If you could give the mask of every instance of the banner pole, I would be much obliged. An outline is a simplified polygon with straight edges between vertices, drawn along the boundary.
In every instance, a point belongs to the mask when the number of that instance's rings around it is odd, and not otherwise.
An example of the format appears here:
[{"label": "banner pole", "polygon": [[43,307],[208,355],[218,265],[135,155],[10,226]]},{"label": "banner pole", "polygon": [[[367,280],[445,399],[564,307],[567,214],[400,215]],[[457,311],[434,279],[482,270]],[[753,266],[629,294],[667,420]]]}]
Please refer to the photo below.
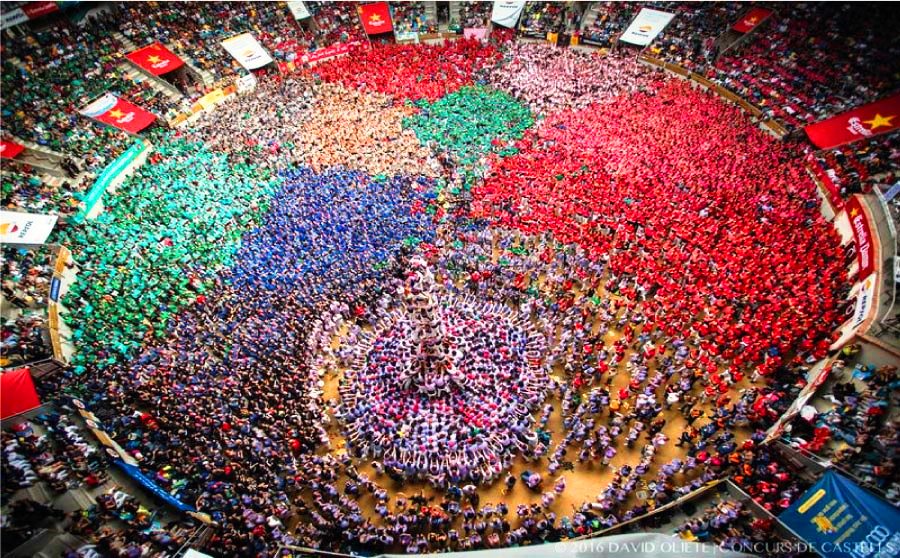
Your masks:
[{"label": "banner pole", "polygon": [[358,21],[366,36],[371,50],[372,47],[372,42],[370,37],[361,18],[361,5],[356,7]]}]

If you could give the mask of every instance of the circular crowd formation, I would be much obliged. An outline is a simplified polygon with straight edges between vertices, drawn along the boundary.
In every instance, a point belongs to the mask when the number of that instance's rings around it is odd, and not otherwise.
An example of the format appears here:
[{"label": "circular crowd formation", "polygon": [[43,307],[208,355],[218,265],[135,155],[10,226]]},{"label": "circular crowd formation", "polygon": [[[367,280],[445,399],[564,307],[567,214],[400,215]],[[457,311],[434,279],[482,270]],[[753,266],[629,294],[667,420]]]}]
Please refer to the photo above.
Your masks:
[{"label": "circular crowd formation", "polygon": [[[542,401],[548,385],[543,352],[545,344],[526,317],[505,306],[471,297],[461,298],[439,294],[416,281],[410,286],[406,304],[375,325],[353,348],[354,357],[341,382],[341,406],[339,414],[345,425],[347,444],[356,457],[381,459],[388,473],[396,469],[400,478],[483,483],[494,481],[522,449],[534,449],[540,442],[533,429],[531,413]],[[424,264],[415,274],[431,275]]]},{"label": "circular crowd formation", "polygon": [[806,486],[762,441],[805,384],[810,365],[829,354],[835,329],[853,309],[839,234],[821,215],[815,188],[802,163],[806,152],[793,142],[777,142],[737,107],[690,83],[646,66],[633,53],[585,52],[517,41],[502,32],[479,41],[462,38],[439,45],[351,45],[347,56],[259,78],[255,89],[231,97],[177,129],[148,132],[153,149],[146,162],[107,199],[100,218],[59,228],[52,240],[71,248],[79,273],[62,300],[76,353],[71,370],[41,388],[79,399],[126,455],[171,498],[206,516],[215,528],[203,548],[216,556],[277,556],[295,545],[339,552],[438,552],[536,544],[598,533],[666,505],[718,479],[731,478],[764,509],[784,510]]}]

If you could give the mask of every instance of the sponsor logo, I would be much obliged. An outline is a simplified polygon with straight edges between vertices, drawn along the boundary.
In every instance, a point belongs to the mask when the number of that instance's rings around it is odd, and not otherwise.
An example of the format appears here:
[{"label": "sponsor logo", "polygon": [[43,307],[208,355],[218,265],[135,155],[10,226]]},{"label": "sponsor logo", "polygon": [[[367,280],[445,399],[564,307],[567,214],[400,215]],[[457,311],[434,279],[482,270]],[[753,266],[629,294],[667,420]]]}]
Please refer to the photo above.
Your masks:
[{"label": "sponsor logo", "polygon": [[117,104],[118,100],[113,94],[106,94],[90,104],[82,110],[82,114],[92,118],[96,118],[110,111]]},{"label": "sponsor logo", "polygon": [[759,19],[757,16],[752,16],[754,17],[747,18],[743,20],[744,25],[749,27],[753,27],[754,26],[758,23]]},{"label": "sponsor logo", "polygon": [[829,518],[821,514],[816,516],[812,519],[812,523],[816,525],[818,532],[823,533],[833,533],[837,531],[836,527],[834,525]]},{"label": "sponsor logo", "polygon": [[375,13],[377,14],[372,14],[369,18],[369,24],[374,27],[380,27],[386,23],[379,14]]},{"label": "sponsor logo", "polygon": [[[883,116],[876,113],[874,118],[864,121],[857,117],[853,117],[848,120],[848,131],[855,135],[859,135],[865,137],[871,137],[876,128],[893,126],[892,121],[897,115]],[[868,123],[868,127],[863,125]]]},{"label": "sponsor logo", "polygon": [[865,216],[856,208],[852,208],[850,214],[852,225],[857,238],[858,245],[858,253],[860,260],[860,269],[868,269],[870,264],[869,260],[870,256],[870,242],[865,225]]},{"label": "sponsor logo", "polygon": [[135,117],[135,113],[132,111],[125,113],[118,109],[115,109],[109,112],[109,117],[114,119],[117,124],[125,124],[133,121]]},{"label": "sponsor logo", "polygon": [[13,234],[18,231],[18,226],[14,223],[0,223],[0,235]]},{"label": "sponsor logo", "polygon": [[151,66],[152,68],[157,69],[161,69],[166,67],[170,64],[170,60],[166,59],[164,60],[159,57],[160,56],[152,55],[147,57],[147,61]]}]

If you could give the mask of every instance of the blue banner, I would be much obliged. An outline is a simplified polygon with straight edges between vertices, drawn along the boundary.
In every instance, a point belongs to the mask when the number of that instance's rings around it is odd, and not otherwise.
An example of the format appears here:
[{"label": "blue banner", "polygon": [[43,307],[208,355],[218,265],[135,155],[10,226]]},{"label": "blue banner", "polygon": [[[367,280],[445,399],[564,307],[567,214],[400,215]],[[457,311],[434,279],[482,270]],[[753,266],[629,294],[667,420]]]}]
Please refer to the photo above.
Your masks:
[{"label": "blue banner", "polygon": [[50,299],[55,302],[58,302],[59,296],[59,292],[61,283],[59,279],[55,277],[51,278]]},{"label": "blue banner", "polygon": [[900,509],[857,485],[853,482],[830,469],[825,475],[789,508],[779,515],[778,519],[811,545],[823,558],[892,558],[900,556]]},{"label": "blue banner", "polygon": [[138,483],[143,488],[161,500],[180,511],[187,512],[196,511],[193,507],[182,502],[167,492],[154,481],[141,472],[139,468],[117,459],[113,462],[119,467],[130,477]]}]

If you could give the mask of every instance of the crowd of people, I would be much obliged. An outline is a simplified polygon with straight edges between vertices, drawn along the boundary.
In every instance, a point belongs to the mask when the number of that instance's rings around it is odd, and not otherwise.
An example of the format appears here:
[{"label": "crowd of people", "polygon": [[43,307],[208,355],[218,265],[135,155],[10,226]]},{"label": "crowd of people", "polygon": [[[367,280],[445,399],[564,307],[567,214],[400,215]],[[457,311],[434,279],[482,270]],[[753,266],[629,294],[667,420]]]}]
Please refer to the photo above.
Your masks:
[{"label": "crowd of people", "polygon": [[887,365],[878,367],[857,362],[852,369],[844,361],[856,360],[853,356],[860,349],[851,345],[847,347],[851,352],[832,363],[829,374],[833,383],[821,390],[816,399],[803,408],[791,425],[786,439],[803,450],[829,460],[834,464],[853,473],[885,494],[887,498],[895,502],[900,500],[900,486],[897,482],[898,450],[898,423],[890,414],[898,402],[900,383],[897,378],[897,367]]},{"label": "crowd of people", "polygon": [[52,251],[46,248],[34,249],[15,248],[10,246],[3,246],[2,253],[2,307],[2,330],[0,330],[0,365],[4,367],[25,364],[51,356],[52,350],[49,340],[47,306],[49,297],[54,258]]},{"label": "crowd of people", "polygon": [[556,112],[517,143],[521,153],[497,162],[476,195],[476,213],[531,233],[551,230],[561,241],[581,243],[593,257],[606,258],[614,272],[628,274],[647,301],[650,320],[658,313],[668,334],[691,328],[706,339],[706,347],[739,366],[762,360],[755,374],[767,375],[779,366],[794,347],[804,354],[824,355],[842,315],[838,307],[846,291],[846,271],[837,255],[839,243],[836,231],[819,215],[814,185],[786,147],[774,143],[749,123],[739,124],[738,109],[723,104],[712,95],[672,80],[654,92],[640,92],[588,109]]},{"label": "crowd of people", "polygon": [[312,75],[324,81],[341,83],[346,87],[368,93],[381,93],[391,96],[397,101],[426,99],[433,102],[465,85],[471,85],[481,72],[490,68],[499,58],[500,53],[493,44],[471,39],[458,39],[437,45],[393,45],[371,48],[361,45],[352,49],[350,55],[329,63],[316,66],[309,70]]},{"label": "crowd of people", "polygon": [[488,27],[492,10],[492,3],[485,1],[460,2],[459,11],[459,20],[454,22],[451,16],[451,27],[456,23],[458,28],[464,29],[467,28],[484,28]]},{"label": "crowd of people", "polygon": [[[542,401],[549,383],[541,359],[543,344],[525,316],[513,314],[508,307],[496,303],[485,308],[483,302],[473,298],[449,300],[440,291],[426,262],[420,259],[411,263],[398,311],[383,314],[372,333],[353,339],[347,372],[341,386],[341,406],[336,416],[343,421],[348,448],[359,458],[380,458],[387,473],[397,479],[424,479],[444,488],[466,482],[489,483],[497,480],[516,454],[527,452],[535,456],[547,450],[530,430],[531,414]],[[394,306],[388,293],[382,307]]]},{"label": "crowd of people", "polygon": [[514,43],[509,48],[503,62],[498,69],[490,74],[489,81],[493,87],[506,91],[524,102],[538,115],[563,108],[584,109],[593,104],[602,104],[621,95],[650,88],[659,77],[642,66],[634,63],[633,57],[610,55],[604,56],[565,49],[548,50],[544,45],[536,43]]},{"label": "crowd of people", "polygon": [[876,32],[877,26],[898,24],[898,12],[876,4],[860,9],[848,4],[801,3],[781,6],[763,31],[734,52],[728,52],[707,69],[707,75],[761,108],[766,115],[783,123],[791,130],[875,100],[896,87],[892,80],[897,71],[896,61],[900,50],[897,42]]},{"label": "crowd of people", "polygon": [[[71,248],[80,270],[64,301],[76,351],[70,374],[48,381],[43,390],[80,396],[113,438],[169,495],[211,516],[217,529],[203,547],[217,556],[272,556],[285,543],[337,551],[437,552],[535,544],[605,531],[666,505],[716,479],[730,477],[761,506],[774,513],[787,508],[811,483],[763,442],[764,431],[795,398],[804,366],[827,356],[833,332],[847,314],[847,275],[838,235],[820,215],[814,187],[794,146],[778,143],[717,97],[619,56],[587,55],[541,45],[460,39],[440,45],[357,45],[346,55],[287,76],[262,77],[254,90],[228,100],[178,130],[152,133],[149,160],[121,185],[98,219],[60,228],[52,239]],[[142,4],[125,9],[141,20],[127,34],[135,43],[161,37],[224,76],[240,70],[215,47],[221,38],[276,18],[269,6],[207,5],[193,21],[190,4],[170,3],[156,11]],[[878,479],[892,474],[886,453],[873,458],[868,449],[882,409],[896,388],[889,374],[871,370],[876,379],[863,394],[840,387],[841,409],[820,419],[862,450],[840,454]],[[100,534],[101,553],[133,557],[171,550],[178,540],[165,530],[147,534],[146,511],[123,494],[103,499],[76,524],[95,535],[104,517],[125,516],[142,535]],[[681,530],[719,543],[753,537],[733,526],[742,509],[726,505]],[[3,294],[25,302],[45,295],[40,265],[17,256]],[[312,13],[338,22],[318,30],[350,39],[345,3],[310,3]],[[4,472],[25,483],[39,476],[4,437]],[[503,484],[503,500],[487,501],[480,484]],[[525,20],[531,27],[564,15],[530,11]],[[591,476],[590,493],[567,490],[574,477]],[[273,22],[264,41],[280,41],[292,31]],[[4,348],[23,344],[4,324]],[[161,30],[146,35],[147,20]],[[439,330],[451,341],[436,345]]]},{"label": "crowd of people", "polygon": [[436,22],[432,21],[428,21],[424,2],[418,1],[408,2],[395,3],[391,9],[391,18],[395,32],[406,33],[428,33],[436,30]]},{"label": "crowd of people", "polygon": [[70,248],[79,267],[78,280],[73,283],[66,298],[67,313],[62,318],[72,331],[71,341],[80,349],[71,361],[77,375],[89,367],[105,366],[128,356],[148,338],[163,335],[167,319],[204,292],[217,268],[229,262],[244,230],[255,224],[281,180],[269,169],[244,160],[230,162],[226,154],[212,151],[201,144],[180,139],[177,134],[159,136],[149,162],[138,169],[119,187],[118,195],[110,198],[102,215],[81,225],[57,229],[51,239]]}]

